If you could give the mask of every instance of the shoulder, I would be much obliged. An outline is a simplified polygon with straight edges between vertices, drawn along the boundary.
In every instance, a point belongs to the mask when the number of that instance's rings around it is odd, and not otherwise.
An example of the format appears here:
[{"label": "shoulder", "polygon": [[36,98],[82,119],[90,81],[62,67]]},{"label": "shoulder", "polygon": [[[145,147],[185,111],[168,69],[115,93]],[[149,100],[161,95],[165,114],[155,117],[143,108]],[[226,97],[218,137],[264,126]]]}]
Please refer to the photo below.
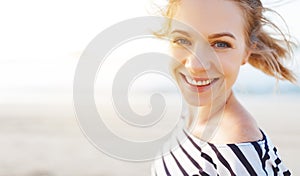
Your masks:
[{"label": "shoulder", "polygon": [[152,165],[152,175],[198,175],[200,170],[203,175],[273,175],[277,173],[279,175],[290,175],[289,171],[281,161],[276,149],[266,135],[261,131],[264,137],[262,141],[234,144],[219,145],[205,142],[200,140],[189,133],[185,133],[189,139],[180,142],[180,146],[169,150],[169,152],[163,154],[154,161]]},{"label": "shoulder", "polygon": [[238,124],[238,123],[231,125],[226,124],[224,128],[224,126],[219,128],[216,133],[212,140],[209,142],[216,143],[221,143],[225,144],[232,143],[242,143],[247,142],[258,141],[263,139],[263,136],[257,125],[253,124],[248,124],[244,122],[241,122],[244,124]]},{"label": "shoulder", "polygon": [[245,115],[231,122],[233,123],[228,122],[231,124],[225,124],[227,125],[227,129],[231,129],[229,133],[230,136],[236,140],[236,142],[248,142],[261,140],[263,137],[263,135],[260,130],[254,118],[250,115]]},{"label": "shoulder", "polygon": [[263,135],[258,126],[257,123],[253,117],[240,103],[236,101],[228,111],[224,113],[224,116],[221,123],[220,124],[215,136],[212,142],[223,143],[239,143],[257,141],[262,139]]}]

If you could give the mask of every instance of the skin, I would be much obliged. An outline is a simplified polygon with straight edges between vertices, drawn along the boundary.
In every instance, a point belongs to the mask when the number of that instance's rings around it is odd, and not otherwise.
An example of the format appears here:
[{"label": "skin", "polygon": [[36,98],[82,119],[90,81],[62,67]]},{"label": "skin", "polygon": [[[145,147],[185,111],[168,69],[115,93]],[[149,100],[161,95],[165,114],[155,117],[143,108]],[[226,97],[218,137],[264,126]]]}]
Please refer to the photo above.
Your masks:
[{"label": "skin", "polygon": [[[241,9],[233,1],[223,0],[182,0],[179,5],[174,18],[192,27],[195,30],[179,25],[173,25],[170,33],[171,45],[170,47],[171,53],[176,60],[171,66],[172,71],[185,100],[189,103],[191,112],[198,112],[196,125],[192,129],[192,134],[202,140],[222,144],[246,142],[260,140],[262,135],[254,119],[238,101],[232,92],[232,88],[237,78],[241,65],[246,63],[251,52],[245,44],[244,27],[244,21]],[[198,81],[210,84],[197,86],[189,82],[188,78]]]}]

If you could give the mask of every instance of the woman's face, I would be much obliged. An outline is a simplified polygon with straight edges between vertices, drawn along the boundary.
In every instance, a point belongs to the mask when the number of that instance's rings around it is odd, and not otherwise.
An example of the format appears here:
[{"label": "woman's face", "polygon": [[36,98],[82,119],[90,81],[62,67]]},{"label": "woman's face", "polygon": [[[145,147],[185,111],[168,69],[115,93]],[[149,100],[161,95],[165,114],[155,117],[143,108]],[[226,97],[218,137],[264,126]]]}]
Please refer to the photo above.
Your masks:
[{"label": "woman's face", "polygon": [[192,27],[195,30],[178,25],[172,25],[170,36],[171,42],[171,54],[177,60],[171,66],[173,74],[176,78],[178,84],[184,97],[189,104],[196,106],[210,105],[216,100],[227,98],[236,79],[241,65],[246,62],[250,53],[246,49],[244,31],[244,27],[242,11],[234,2],[225,0],[181,0],[176,12],[174,19],[182,22]]}]

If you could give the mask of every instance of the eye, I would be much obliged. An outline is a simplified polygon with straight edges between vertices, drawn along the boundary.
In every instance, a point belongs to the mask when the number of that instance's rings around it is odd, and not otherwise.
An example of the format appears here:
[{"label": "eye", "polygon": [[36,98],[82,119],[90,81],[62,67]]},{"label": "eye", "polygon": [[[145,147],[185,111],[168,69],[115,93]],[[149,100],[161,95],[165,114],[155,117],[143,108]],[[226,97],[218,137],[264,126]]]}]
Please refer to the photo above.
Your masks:
[{"label": "eye", "polygon": [[220,49],[225,48],[231,48],[231,44],[227,42],[223,41],[217,41],[213,43],[212,46],[216,48],[222,48]]},{"label": "eye", "polygon": [[182,38],[178,38],[178,39],[173,40],[173,43],[179,45],[183,45],[188,46],[192,45],[191,41],[187,40],[189,39]]}]

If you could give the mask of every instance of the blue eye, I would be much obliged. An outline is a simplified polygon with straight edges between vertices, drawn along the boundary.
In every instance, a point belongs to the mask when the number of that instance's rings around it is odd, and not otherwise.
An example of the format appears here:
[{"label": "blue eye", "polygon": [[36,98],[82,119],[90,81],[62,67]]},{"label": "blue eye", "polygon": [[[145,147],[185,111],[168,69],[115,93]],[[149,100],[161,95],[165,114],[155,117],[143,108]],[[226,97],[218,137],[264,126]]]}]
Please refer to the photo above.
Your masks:
[{"label": "blue eye", "polygon": [[228,42],[220,41],[216,41],[218,42],[214,42],[212,46],[216,48],[231,48],[231,46]]},{"label": "blue eye", "polygon": [[188,45],[186,46],[191,45],[193,44],[188,40],[183,38],[182,38],[178,38],[180,39],[176,39],[172,42],[179,45]]}]

